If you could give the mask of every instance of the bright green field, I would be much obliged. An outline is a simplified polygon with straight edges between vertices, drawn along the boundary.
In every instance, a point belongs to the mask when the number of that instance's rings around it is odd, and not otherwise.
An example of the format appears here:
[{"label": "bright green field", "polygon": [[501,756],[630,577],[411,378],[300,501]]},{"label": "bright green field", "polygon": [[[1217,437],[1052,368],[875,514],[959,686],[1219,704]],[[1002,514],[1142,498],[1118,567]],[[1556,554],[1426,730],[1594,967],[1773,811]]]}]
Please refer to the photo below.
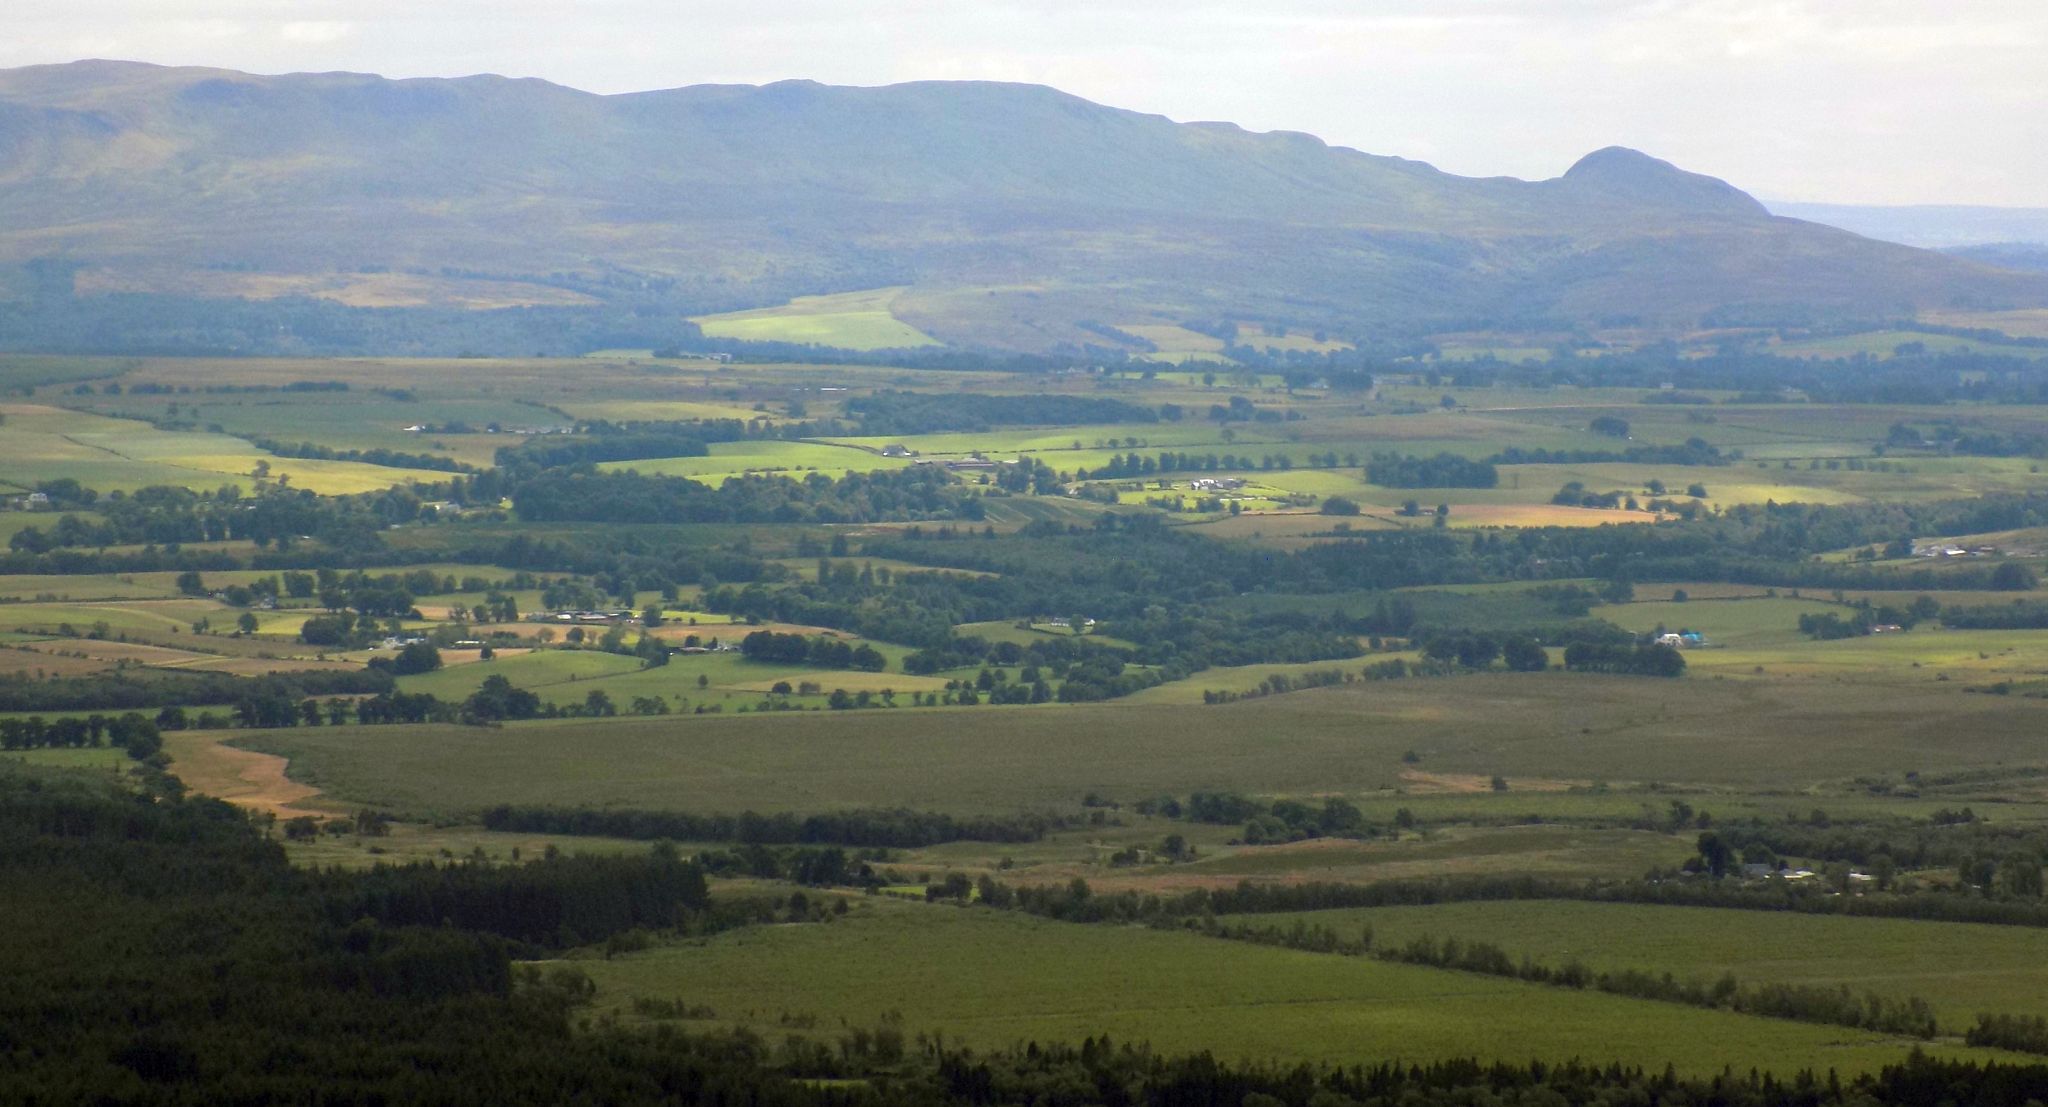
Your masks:
[{"label": "bright green field", "polygon": [[0,630],[52,630],[67,621],[83,633],[99,622],[106,622],[111,630],[161,633],[187,629],[194,620],[205,617],[232,624],[231,609],[208,599],[168,599],[107,603],[25,603],[0,605]]},{"label": "bright green field", "polygon": [[1908,1044],[1850,1031],[1530,985],[1480,976],[1232,943],[1182,933],[1064,924],[1005,913],[857,899],[855,913],[831,924],[749,928],[693,944],[577,963],[599,986],[598,1007],[628,1014],[634,995],[709,1005],[723,1021],[786,1034],[783,1015],[810,1015],[827,1041],[850,1026],[880,1026],[884,1012],[901,1011],[905,1033],[942,1030],[948,1039],[990,1049],[1028,1041],[1069,1041],[1103,1034],[1170,1052],[1210,1051],[1231,1058],[1346,1064],[1388,1058],[1416,1061],[1477,1055],[1502,1060],[1595,1058],[1702,1073],[1719,1071],[1731,1056],[1782,1073],[1809,1067],[1860,1071],[1897,1060]]},{"label": "bright green field", "polygon": [[819,443],[780,441],[748,441],[711,444],[709,456],[653,459],[604,463],[599,467],[606,470],[635,470],[641,473],[699,478],[730,476],[749,471],[785,471],[803,469],[842,473],[850,470],[867,471],[906,468],[911,464],[910,459],[881,457],[879,453]]},{"label": "bright green field", "polygon": [[707,336],[754,341],[809,343],[846,349],[867,350],[937,345],[937,340],[893,316],[891,306],[903,288],[886,288],[801,298],[781,306],[693,318]]},{"label": "bright green field", "polygon": [[[1089,790],[1128,801],[1165,792],[1226,788],[1261,794],[1390,793],[1401,786],[1404,751],[1416,751],[1422,771],[1531,780],[1691,783],[1740,791],[1789,791],[1875,775],[2041,763],[2038,704],[2021,698],[1964,694],[1956,685],[1837,684],[1819,681],[1605,678],[1555,673],[1376,682],[1210,707],[1171,704],[938,709],[538,722],[485,731],[462,727],[309,729],[251,734],[238,742],[292,757],[294,775],[345,799],[419,811],[475,808],[496,802],[613,803],[692,810],[819,811],[881,804],[960,812],[1070,807]],[[482,679],[474,666],[459,679]]]},{"label": "bright green field", "polygon": [[1981,1011],[2048,1015],[2048,932],[2030,928],[1752,911],[1552,901],[1451,904],[1242,917],[1242,924],[1288,926],[1297,918],[1355,939],[1362,925],[1372,925],[1377,946],[1393,947],[1423,936],[1492,942],[1518,959],[1524,954],[1554,967],[1576,960],[1598,970],[1634,968],[1709,981],[1729,972],[1747,985],[1779,982],[1849,988],[1892,996],[1920,996],[1934,1005],[1943,1029],[1960,1034]]}]

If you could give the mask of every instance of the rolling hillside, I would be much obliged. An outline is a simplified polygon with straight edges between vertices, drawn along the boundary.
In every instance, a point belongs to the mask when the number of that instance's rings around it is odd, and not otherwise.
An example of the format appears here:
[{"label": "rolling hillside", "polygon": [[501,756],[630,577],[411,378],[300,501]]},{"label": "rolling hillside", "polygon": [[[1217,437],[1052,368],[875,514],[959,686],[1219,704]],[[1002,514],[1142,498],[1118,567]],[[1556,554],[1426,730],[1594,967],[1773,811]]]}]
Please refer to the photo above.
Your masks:
[{"label": "rolling hillside", "polygon": [[1829,227],[1774,217],[1741,190],[1626,149],[1596,151],[1555,180],[1463,179],[1416,162],[1331,147],[1305,134],[1264,134],[1107,108],[1046,88],[972,82],[845,89],[800,81],[597,96],[530,79],[391,80],[352,74],[266,76],[112,62],[0,70],[0,287],[18,303],[174,296],[225,301],[307,297],[363,309],[611,308],[658,320],[777,304],[794,296],[902,286],[892,310],[907,325],[948,343],[1034,350],[1104,339],[1113,326],[1230,317],[1352,334],[1563,321],[1686,329],[1719,312],[1750,319],[1891,318],[1928,308],[2004,309],[2048,304],[2048,278],[1857,237]]}]

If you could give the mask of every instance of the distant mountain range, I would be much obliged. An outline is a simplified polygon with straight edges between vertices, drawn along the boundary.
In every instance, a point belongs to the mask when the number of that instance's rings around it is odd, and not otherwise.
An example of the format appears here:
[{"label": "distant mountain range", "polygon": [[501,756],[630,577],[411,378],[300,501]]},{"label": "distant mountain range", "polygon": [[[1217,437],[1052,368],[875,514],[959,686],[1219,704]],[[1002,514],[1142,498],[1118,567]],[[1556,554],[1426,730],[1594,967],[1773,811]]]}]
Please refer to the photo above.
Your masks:
[{"label": "distant mountain range", "polygon": [[372,310],[472,310],[519,305],[628,312],[651,331],[686,314],[771,304],[798,295],[904,285],[895,314],[949,343],[1027,350],[1114,340],[1115,327],[1153,321],[1264,320],[1347,335],[1544,326],[1628,326],[1673,333],[1715,322],[1898,318],[1926,309],[2048,306],[2048,276],[1866,238],[1830,226],[1775,216],[1739,189],[1627,149],[1598,150],[1552,181],[1455,177],[1418,162],[1333,147],[1305,134],[1259,133],[1108,108],[1040,86],[935,82],[855,89],[799,81],[598,96],[530,79],[393,80],[353,74],[273,76],[98,61],[0,71],[0,262],[12,300],[312,297]]},{"label": "distant mountain range", "polygon": [[1774,214],[1835,226],[1871,238],[1920,247],[1955,251],[1994,246],[2035,246],[2048,253],[2048,208],[2018,208],[1958,205],[1873,206],[1786,202],[1772,202],[1768,206]]}]

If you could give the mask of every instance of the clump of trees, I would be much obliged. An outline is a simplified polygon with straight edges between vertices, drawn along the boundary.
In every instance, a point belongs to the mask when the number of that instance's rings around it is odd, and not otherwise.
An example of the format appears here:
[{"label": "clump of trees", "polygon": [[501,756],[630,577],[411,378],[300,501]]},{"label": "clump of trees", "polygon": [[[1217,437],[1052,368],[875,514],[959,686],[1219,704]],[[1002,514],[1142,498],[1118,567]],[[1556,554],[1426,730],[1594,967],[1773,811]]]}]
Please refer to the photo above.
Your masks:
[{"label": "clump of trees", "polygon": [[1372,484],[1392,488],[1495,488],[1498,483],[1498,472],[1493,464],[1445,452],[1428,458],[1387,453],[1375,454],[1365,466],[1365,476]]},{"label": "clump of trees", "polygon": [[1612,643],[1576,642],[1566,647],[1564,655],[1565,668],[1575,671],[1674,678],[1684,675],[1687,662],[1678,649],[1659,643],[1622,645]]},{"label": "clump of trees", "polygon": [[740,649],[746,660],[876,672],[883,671],[887,665],[887,657],[868,643],[853,644],[841,638],[763,631],[752,632],[741,640]]}]

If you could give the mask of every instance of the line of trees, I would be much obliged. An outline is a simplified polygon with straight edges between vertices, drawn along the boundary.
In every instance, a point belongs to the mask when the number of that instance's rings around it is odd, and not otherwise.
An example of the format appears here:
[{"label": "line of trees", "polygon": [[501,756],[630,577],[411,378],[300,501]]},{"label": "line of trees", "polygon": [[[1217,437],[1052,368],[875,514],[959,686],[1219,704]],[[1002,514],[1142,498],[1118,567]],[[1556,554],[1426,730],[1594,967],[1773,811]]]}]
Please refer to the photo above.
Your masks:
[{"label": "line of trees", "polygon": [[787,813],[698,814],[655,810],[498,804],[484,810],[480,817],[486,829],[516,832],[627,838],[637,840],[713,841],[774,845],[831,845],[900,848],[918,848],[958,841],[1020,843],[1040,840],[1047,832],[1070,825],[1070,820],[1050,815],[979,816],[965,817],[905,809],[859,809],[805,816]]},{"label": "line of trees", "polygon": [[1366,479],[1374,485],[1392,488],[1495,488],[1498,483],[1498,473],[1493,463],[1473,460],[1456,454],[1442,452],[1428,458],[1377,452],[1365,466]]}]

